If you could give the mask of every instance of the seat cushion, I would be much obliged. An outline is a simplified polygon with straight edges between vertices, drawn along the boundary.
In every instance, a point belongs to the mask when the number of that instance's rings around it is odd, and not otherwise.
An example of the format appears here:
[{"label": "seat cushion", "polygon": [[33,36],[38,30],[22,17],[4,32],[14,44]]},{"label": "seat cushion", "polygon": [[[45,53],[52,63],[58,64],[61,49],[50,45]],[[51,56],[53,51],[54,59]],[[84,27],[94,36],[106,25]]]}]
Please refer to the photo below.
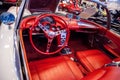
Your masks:
[{"label": "seat cushion", "polygon": [[120,80],[120,76],[119,78],[120,74],[120,67],[112,66],[108,66],[110,67],[106,67],[98,69],[90,73],[80,80]]},{"label": "seat cushion", "polygon": [[104,65],[111,62],[113,60],[109,58],[109,57],[99,50],[93,49],[95,50],[91,50],[81,51],[77,52],[77,56],[80,62],[84,65],[86,69],[92,72],[93,71],[96,69],[100,68]]},{"label": "seat cushion", "polygon": [[32,80],[80,80],[83,76],[83,75],[76,64],[71,60],[67,57],[65,57],[61,56],[61,57],[50,58],[48,59],[42,60],[31,62],[29,63],[29,67],[32,78]]}]

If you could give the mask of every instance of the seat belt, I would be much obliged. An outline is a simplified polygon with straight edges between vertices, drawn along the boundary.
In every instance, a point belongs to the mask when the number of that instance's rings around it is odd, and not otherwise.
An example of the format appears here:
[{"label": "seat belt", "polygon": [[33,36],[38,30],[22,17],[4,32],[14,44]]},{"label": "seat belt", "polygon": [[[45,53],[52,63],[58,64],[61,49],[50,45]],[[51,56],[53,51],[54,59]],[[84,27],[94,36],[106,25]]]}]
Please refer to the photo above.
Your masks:
[{"label": "seat belt", "polygon": [[105,67],[112,66],[120,67],[120,61],[117,62],[113,61],[111,63],[105,64]]}]

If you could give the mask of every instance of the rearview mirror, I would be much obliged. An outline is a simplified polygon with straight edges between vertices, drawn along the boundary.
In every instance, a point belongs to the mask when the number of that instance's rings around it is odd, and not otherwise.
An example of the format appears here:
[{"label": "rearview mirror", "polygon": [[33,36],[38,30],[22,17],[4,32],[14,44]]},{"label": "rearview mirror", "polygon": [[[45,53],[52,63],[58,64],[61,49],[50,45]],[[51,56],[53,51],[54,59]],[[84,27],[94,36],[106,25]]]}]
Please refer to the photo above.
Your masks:
[{"label": "rearview mirror", "polygon": [[15,21],[15,17],[12,13],[8,12],[3,12],[0,16],[0,21],[5,24],[8,25],[10,25],[14,23]]}]

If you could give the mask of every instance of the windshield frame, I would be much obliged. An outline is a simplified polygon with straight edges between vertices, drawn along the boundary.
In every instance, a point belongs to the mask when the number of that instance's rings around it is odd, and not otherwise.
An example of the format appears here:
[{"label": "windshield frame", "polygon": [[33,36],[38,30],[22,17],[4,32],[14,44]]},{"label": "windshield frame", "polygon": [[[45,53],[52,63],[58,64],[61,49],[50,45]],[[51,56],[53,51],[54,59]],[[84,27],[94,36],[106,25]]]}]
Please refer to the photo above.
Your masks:
[{"label": "windshield frame", "polygon": [[19,26],[24,12],[25,7],[28,1],[29,0],[22,0],[22,2],[20,6],[16,20],[15,25],[15,31],[17,31],[17,29],[21,26]]}]

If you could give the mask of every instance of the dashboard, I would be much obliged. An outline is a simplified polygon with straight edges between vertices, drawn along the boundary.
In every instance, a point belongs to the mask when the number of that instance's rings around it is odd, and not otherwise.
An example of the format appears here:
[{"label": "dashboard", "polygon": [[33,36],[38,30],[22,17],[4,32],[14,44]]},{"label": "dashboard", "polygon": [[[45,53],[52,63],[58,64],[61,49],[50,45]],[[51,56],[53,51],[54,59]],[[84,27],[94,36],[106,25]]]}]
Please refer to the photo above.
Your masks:
[{"label": "dashboard", "polygon": [[[72,30],[80,32],[89,33],[96,33],[99,29],[101,26],[91,21],[84,19],[80,18],[80,16],[78,16],[71,14],[67,14],[63,16],[64,15],[57,14],[55,14],[59,16],[66,21],[68,27],[70,31],[71,30]],[[38,15],[31,15],[33,16],[29,16],[23,19],[21,23],[21,27],[19,28],[25,29],[29,28],[34,24],[36,17],[40,16]],[[41,22],[47,20],[45,21],[49,21],[51,24],[55,24],[55,20],[51,17],[45,17],[47,18],[43,18],[41,21]],[[53,26],[54,27],[52,28],[57,30],[60,27],[57,27],[57,29]],[[46,25],[47,28],[49,28],[49,25]]]}]

